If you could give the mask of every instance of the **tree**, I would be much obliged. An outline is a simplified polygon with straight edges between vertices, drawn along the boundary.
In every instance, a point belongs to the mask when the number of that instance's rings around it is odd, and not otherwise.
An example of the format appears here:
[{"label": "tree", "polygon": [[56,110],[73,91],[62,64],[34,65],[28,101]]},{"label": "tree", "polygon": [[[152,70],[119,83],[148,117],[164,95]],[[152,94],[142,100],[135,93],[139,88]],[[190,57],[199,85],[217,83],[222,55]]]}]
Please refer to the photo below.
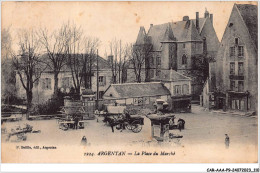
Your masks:
[{"label": "tree", "polygon": [[121,42],[115,38],[115,39],[111,41],[109,45],[110,51],[110,56],[108,56],[108,60],[110,68],[111,68],[112,76],[112,82],[113,84],[117,83],[118,79],[117,81],[118,69],[117,71],[118,63],[118,54],[122,55],[120,53],[120,47],[121,49],[120,44]]},{"label": "tree", "polygon": [[109,65],[111,69],[112,75],[112,83],[122,83],[126,82],[127,76],[126,77],[127,69],[127,65],[130,49],[128,48],[130,48],[129,44],[125,43],[124,45],[121,40],[117,40],[115,37],[115,39],[111,41],[109,46],[110,50],[110,56],[107,57],[107,55],[107,53],[105,53],[105,57],[106,56],[108,60]]},{"label": "tree", "polygon": [[10,28],[5,28],[2,30],[1,49],[1,55],[2,59],[1,64],[1,74],[2,78],[1,87],[1,92],[2,100],[3,102],[8,104],[13,101],[16,101],[16,93],[15,82],[16,84],[15,70],[12,61],[12,46],[11,48],[12,43],[12,39],[10,33]]},{"label": "tree", "polygon": [[194,55],[192,58],[192,71],[193,75],[197,77],[198,78],[197,82],[204,83],[207,79],[209,76],[209,58],[211,58],[206,55],[208,54],[200,54],[198,55]]},{"label": "tree", "polygon": [[59,29],[52,32],[53,33],[48,33],[48,29],[41,29],[39,33],[40,38],[40,42],[43,46],[45,49],[46,54],[47,52],[48,61],[45,63],[52,69],[54,76],[54,98],[56,98],[59,90],[58,85],[58,80],[59,80],[58,76],[63,66],[66,65],[66,60],[68,52],[66,45],[67,45],[70,40],[71,35],[69,25],[69,21],[67,24],[63,24]]},{"label": "tree", "polygon": [[26,92],[27,106],[27,115],[26,117],[28,120],[29,116],[29,111],[32,105],[33,91],[34,83],[40,79],[41,73],[45,70],[46,66],[43,65],[40,59],[39,53],[38,53],[40,50],[40,46],[39,39],[36,34],[33,30],[24,30],[20,32],[19,37],[19,44],[18,42],[19,49],[19,55],[15,55],[13,52],[12,56],[13,64],[19,77],[21,83]]},{"label": "tree", "polygon": [[131,46],[130,55],[130,59],[131,64],[133,67],[136,79],[136,82],[140,83],[141,81],[141,74],[143,67],[144,69],[145,64],[151,55],[152,46],[147,40],[144,44],[138,45],[136,44]]},{"label": "tree", "polygon": [[80,94],[80,87],[84,81],[84,84],[85,88],[91,88],[92,84],[91,78],[92,74],[92,69],[94,62],[94,58],[95,54],[94,53],[99,44],[99,40],[96,38],[84,37],[83,32],[81,28],[76,26],[77,25],[71,25],[70,28],[70,40],[67,45],[68,55],[67,62],[70,69],[72,75],[73,83],[75,90],[77,94]]}]

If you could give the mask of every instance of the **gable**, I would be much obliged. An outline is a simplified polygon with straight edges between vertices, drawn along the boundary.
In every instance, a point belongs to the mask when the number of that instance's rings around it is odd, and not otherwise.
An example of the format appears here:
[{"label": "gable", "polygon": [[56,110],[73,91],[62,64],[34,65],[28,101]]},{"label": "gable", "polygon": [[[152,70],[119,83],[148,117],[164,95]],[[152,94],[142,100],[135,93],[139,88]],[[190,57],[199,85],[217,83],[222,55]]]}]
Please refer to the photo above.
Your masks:
[{"label": "gable", "polygon": [[197,28],[196,30],[196,27],[192,21],[193,20],[187,20],[189,21],[184,21],[172,22],[171,25],[175,38],[176,36],[177,41],[186,41],[197,40],[201,40],[201,36],[200,38]]},{"label": "gable", "polygon": [[144,44],[145,43],[145,39],[146,35],[145,28],[144,27],[140,27],[140,28],[137,38],[136,43],[137,45]]},{"label": "gable", "polygon": [[247,28],[252,40],[253,40],[254,43],[256,48],[258,47],[258,14],[257,7],[256,5],[242,4],[236,4],[236,6]]},{"label": "gable", "polygon": [[202,38],[205,37],[206,37],[207,49],[208,52],[214,52],[218,51],[218,50],[220,43],[217,36],[214,28],[212,23],[211,22],[210,18],[206,18],[205,22],[204,23],[203,27],[200,34]]},{"label": "gable", "polygon": [[174,34],[171,28],[170,27],[169,23],[164,23],[166,24],[163,24],[151,26],[149,30],[147,35],[150,39],[151,42],[153,46],[153,50],[156,51],[161,51],[161,46],[162,46],[161,42],[168,41],[173,41],[174,39]]},{"label": "gable", "polygon": [[[224,33],[221,42],[221,46],[225,47],[228,45],[229,39],[236,37],[240,38],[245,43],[248,48],[253,47],[255,47],[254,42],[254,40],[252,39],[247,27],[244,22],[242,17],[241,16],[239,11],[237,7],[236,9],[236,3],[233,8],[228,22]],[[232,29],[232,33],[231,31]]]}]

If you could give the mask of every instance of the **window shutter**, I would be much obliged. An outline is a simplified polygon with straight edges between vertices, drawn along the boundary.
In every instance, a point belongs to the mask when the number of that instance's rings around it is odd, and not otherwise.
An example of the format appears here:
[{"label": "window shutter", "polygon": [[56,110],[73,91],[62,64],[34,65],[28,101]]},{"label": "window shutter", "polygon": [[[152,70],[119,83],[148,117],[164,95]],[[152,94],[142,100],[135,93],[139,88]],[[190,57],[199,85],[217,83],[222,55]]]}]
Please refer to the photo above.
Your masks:
[{"label": "window shutter", "polygon": [[51,85],[51,78],[48,78],[48,88],[51,89],[52,88]]},{"label": "window shutter", "polygon": [[106,83],[106,76],[104,76],[103,79],[104,81],[103,82],[105,87]]}]

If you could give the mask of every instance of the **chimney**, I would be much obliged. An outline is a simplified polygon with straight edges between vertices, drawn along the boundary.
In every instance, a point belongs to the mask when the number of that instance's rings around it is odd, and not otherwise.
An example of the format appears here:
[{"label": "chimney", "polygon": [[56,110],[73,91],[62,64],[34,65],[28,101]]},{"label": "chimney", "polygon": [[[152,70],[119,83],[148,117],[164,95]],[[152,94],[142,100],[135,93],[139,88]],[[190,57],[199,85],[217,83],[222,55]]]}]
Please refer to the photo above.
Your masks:
[{"label": "chimney", "polygon": [[212,25],[213,23],[213,14],[210,14],[210,18]]},{"label": "chimney", "polygon": [[153,24],[150,24],[150,27],[153,27]]},{"label": "chimney", "polygon": [[183,19],[183,21],[188,21],[189,20],[189,16],[184,16]]},{"label": "chimney", "polygon": [[196,27],[199,32],[199,12],[196,12]]}]

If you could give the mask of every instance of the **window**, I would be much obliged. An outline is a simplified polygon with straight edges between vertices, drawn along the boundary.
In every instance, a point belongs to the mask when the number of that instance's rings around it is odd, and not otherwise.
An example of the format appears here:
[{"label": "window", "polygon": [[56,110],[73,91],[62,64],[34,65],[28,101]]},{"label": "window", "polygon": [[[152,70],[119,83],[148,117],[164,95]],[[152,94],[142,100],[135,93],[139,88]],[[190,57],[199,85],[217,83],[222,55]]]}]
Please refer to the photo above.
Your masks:
[{"label": "window", "polygon": [[152,68],[150,71],[150,77],[153,78],[154,78],[154,70]]},{"label": "window", "polygon": [[161,65],[161,58],[159,57],[157,57],[157,65]]},{"label": "window", "polygon": [[175,85],[174,88],[174,95],[178,95],[181,94],[181,86],[179,85]]},{"label": "window", "polygon": [[235,38],[235,45],[238,45],[239,41],[239,38]]},{"label": "window", "polygon": [[156,72],[156,76],[160,76],[161,72],[161,70],[157,69]]},{"label": "window", "polygon": [[42,89],[45,90],[51,90],[51,78],[46,78],[42,79]]},{"label": "window", "polygon": [[244,55],[244,46],[238,46],[238,55],[239,57],[243,57]]},{"label": "window", "polygon": [[244,70],[243,66],[243,62],[239,62],[238,65],[238,75],[243,75]]},{"label": "window", "polygon": [[183,45],[183,48],[185,48],[185,42]]},{"label": "window", "polygon": [[230,90],[233,91],[235,90],[235,81],[231,80],[230,83]]},{"label": "window", "polygon": [[235,74],[235,64],[236,63],[232,62],[230,64],[230,74],[233,75]]},{"label": "window", "polygon": [[151,56],[151,65],[154,65],[154,58],[155,57]]},{"label": "window", "polygon": [[182,64],[185,65],[187,64],[187,57],[188,56],[184,55],[182,57]]},{"label": "window", "polygon": [[104,91],[99,91],[99,99],[102,99],[104,94]]},{"label": "window", "polygon": [[243,92],[244,90],[244,82],[242,81],[238,81],[238,90],[239,92]]},{"label": "window", "polygon": [[235,56],[235,47],[230,47],[230,56]]},{"label": "window", "polygon": [[99,85],[102,86],[106,85],[105,81],[105,77],[103,76],[99,76],[98,81],[99,81]]},{"label": "window", "polygon": [[189,93],[189,86],[186,84],[185,83],[182,87],[182,92],[184,95],[188,95]]}]

